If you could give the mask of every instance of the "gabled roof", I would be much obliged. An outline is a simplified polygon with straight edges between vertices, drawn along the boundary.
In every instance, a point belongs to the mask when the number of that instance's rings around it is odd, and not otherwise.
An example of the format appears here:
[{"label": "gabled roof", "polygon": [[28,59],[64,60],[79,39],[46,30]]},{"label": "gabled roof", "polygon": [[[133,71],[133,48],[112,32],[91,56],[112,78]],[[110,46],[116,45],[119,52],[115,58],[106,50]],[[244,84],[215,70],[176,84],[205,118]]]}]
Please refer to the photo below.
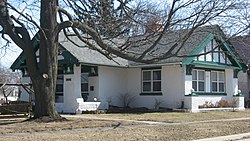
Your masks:
[{"label": "gabled roof", "polygon": [[[246,68],[244,64],[243,65],[240,59],[238,59],[238,55],[235,51],[233,46],[228,42],[226,42],[223,38],[219,36],[215,36],[215,35],[211,33],[205,38],[204,38],[200,45],[196,48],[191,51],[190,55],[197,55],[197,56],[189,57],[184,58],[182,62],[185,65],[193,64],[194,65],[204,65],[216,68],[228,68],[241,70],[245,70]],[[218,62],[204,61],[197,61],[195,58],[204,50],[208,44],[208,43],[212,41],[213,40],[219,43],[218,46],[218,48],[222,50],[224,52],[226,52],[226,57],[225,59],[229,59],[229,61],[233,64],[227,64]],[[209,53],[210,55],[212,54],[210,53]]]},{"label": "gabled roof", "polygon": [[[10,68],[14,71],[16,69],[20,69],[20,66],[25,63],[25,59],[26,59],[24,52],[22,51],[21,53],[13,63]],[[34,50],[37,51],[39,47],[39,43],[40,39],[39,33],[35,33],[37,34],[32,38],[32,47],[34,47]]]},{"label": "gabled roof", "polygon": [[[61,47],[64,51],[63,54],[64,58],[70,57],[72,59],[67,59],[69,62],[73,60],[73,63],[78,63],[95,65],[116,66],[122,67],[135,66],[146,65],[144,64],[130,61],[117,57],[113,58],[115,61],[109,59],[100,53],[96,51],[86,48],[82,41],[75,36],[68,36],[74,43],[70,42],[63,34],[59,34],[59,43]],[[181,56],[193,54],[195,49],[199,47],[204,44],[204,43],[208,38],[212,38],[217,37],[222,39],[226,37],[218,26],[205,26],[197,28],[194,32],[188,39],[180,50],[178,54]],[[164,34],[162,38],[155,48],[153,53],[146,56],[148,58],[158,54],[162,54],[162,53],[167,51],[176,43],[178,44],[177,47],[178,48],[182,42],[180,39],[190,30],[179,30],[177,31],[170,31]],[[151,38],[146,44],[140,45],[140,42],[133,43],[139,47],[130,50],[138,53],[142,53],[146,49],[150,47],[150,43],[156,39],[157,35]],[[172,57],[167,59],[159,61],[155,64],[179,63],[183,62],[183,58],[179,57]],[[16,69],[20,68],[21,63],[24,62],[25,58],[23,51],[16,61],[12,64],[11,69]],[[35,35],[34,44],[35,48],[38,49],[39,39]],[[116,40],[117,43],[121,40]]]},{"label": "gabled roof", "polygon": [[[76,58],[80,63],[87,64],[98,65],[115,66],[119,66],[123,67],[128,66],[128,61],[119,57],[112,58],[114,59],[114,61],[109,59],[103,55],[98,52],[85,47],[84,46],[83,42],[78,38],[75,36],[69,36],[70,39],[74,41],[74,44],[67,39],[64,35],[65,34],[60,34],[59,37],[59,42],[61,46],[62,46]],[[76,46],[75,44],[79,45],[81,47]]]},{"label": "gabled roof", "polygon": [[240,58],[238,59],[242,59],[244,63],[248,65],[249,67],[250,63],[250,35],[245,35],[247,36],[241,36],[235,37],[231,39],[230,40],[231,43],[234,47],[236,51],[239,55]]},{"label": "gabled roof", "polygon": [[[191,54],[194,49],[200,46],[204,40],[205,39],[210,35],[224,37],[224,35],[219,26],[215,25],[216,26],[205,26],[197,28],[184,44],[180,50],[178,54],[180,56],[187,56]],[[157,55],[157,54],[161,54],[167,51],[176,43],[178,44],[173,52],[175,52],[181,45],[183,41],[179,39],[183,39],[185,35],[190,31],[188,30],[179,30],[177,31],[170,31],[164,34],[163,38],[161,39],[159,43],[156,47],[154,54]],[[172,63],[177,63],[182,62],[183,58],[184,57],[172,57],[160,61],[157,63],[161,64]],[[146,45],[146,46],[138,48],[139,52],[142,52],[150,46],[148,45]],[[130,61],[129,65],[143,65],[140,63],[132,62]]]}]

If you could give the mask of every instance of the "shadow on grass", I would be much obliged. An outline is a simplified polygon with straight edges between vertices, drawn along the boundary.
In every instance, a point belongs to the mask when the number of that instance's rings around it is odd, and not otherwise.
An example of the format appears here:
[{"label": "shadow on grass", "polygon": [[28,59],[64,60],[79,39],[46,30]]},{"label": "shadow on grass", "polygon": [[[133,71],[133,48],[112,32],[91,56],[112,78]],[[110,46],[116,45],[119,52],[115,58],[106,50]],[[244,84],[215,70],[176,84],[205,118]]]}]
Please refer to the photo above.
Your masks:
[{"label": "shadow on grass", "polygon": [[6,125],[18,123],[24,122],[29,118],[28,115],[0,115],[0,125]]}]

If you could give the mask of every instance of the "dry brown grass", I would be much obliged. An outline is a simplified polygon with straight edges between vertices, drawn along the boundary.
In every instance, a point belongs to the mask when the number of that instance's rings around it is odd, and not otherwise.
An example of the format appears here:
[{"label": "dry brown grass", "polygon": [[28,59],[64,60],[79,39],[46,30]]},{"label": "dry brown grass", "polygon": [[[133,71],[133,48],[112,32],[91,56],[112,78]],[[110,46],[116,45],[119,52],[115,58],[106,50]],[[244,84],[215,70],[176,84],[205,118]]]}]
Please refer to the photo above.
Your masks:
[{"label": "dry brown grass", "polygon": [[[42,123],[31,121],[27,122],[23,122],[24,118],[18,119],[4,118],[0,119],[0,133],[1,137],[0,140],[22,140],[26,141],[43,140],[58,140],[62,141],[73,140],[77,141],[88,140],[114,141],[119,140],[119,141],[136,140],[189,140],[226,135],[250,132],[250,120],[230,121],[202,122],[196,122],[194,121],[214,120],[225,119],[250,117],[250,111],[243,111],[241,112],[219,112],[197,113],[157,113],[135,114],[114,114],[92,115],[80,115],[86,117],[90,117],[90,119],[70,118],[68,121],[62,122],[54,122]],[[109,121],[93,119],[93,117],[109,118],[114,119],[120,118],[120,119],[143,120],[170,122],[178,122],[182,124],[157,125],[144,125],[132,122],[124,121]],[[195,123],[186,123],[191,121]]]},{"label": "dry brown grass", "polygon": [[193,113],[185,112],[187,113],[180,112],[176,112],[156,113],[152,113],[132,114],[100,114],[96,115],[90,114],[85,114],[81,116],[83,116],[104,118],[119,119],[139,120],[144,121],[155,121],[172,123],[179,122],[189,122],[198,121],[211,120],[224,119],[241,118],[246,117],[250,117],[250,110],[247,110],[243,111],[234,111],[236,112],[230,111],[232,112],[215,111],[199,113]]}]

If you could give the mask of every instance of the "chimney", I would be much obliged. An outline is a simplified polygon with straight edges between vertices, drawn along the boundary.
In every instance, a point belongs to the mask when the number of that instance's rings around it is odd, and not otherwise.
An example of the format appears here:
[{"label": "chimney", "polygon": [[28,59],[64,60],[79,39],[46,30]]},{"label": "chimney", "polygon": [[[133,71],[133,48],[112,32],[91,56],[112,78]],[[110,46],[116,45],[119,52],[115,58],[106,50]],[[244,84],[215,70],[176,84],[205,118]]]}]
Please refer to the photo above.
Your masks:
[{"label": "chimney", "polygon": [[147,33],[162,32],[163,30],[163,25],[161,21],[159,20],[151,20],[147,22],[146,27],[146,33]]}]

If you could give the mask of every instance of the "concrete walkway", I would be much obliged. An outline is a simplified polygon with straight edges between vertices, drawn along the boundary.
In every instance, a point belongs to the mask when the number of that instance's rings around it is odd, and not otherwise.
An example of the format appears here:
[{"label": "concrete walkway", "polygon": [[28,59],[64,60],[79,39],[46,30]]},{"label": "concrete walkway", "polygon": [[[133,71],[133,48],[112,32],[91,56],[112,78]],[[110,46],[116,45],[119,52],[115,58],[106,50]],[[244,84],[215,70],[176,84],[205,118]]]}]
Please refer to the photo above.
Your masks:
[{"label": "concrete walkway", "polygon": [[195,141],[250,141],[250,133],[242,133],[244,134],[239,134],[233,135],[223,136],[219,137],[209,138],[197,140],[192,140]]},{"label": "concrete walkway", "polygon": [[135,120],[121,119],[117,119],[111,118],[113,119],[107,118],[92,117],[81,115],[60,115],[66,118],[75,118],[92,119],[100,120],[113,121],[125,121],[130,122],[143,123],[151,125],[180,125],[187,124],[204,123],[216,122],[227,121],[235,121],[250,120],[250,117],[244,118],[237,118],[227,119],[211,120],[198,121],[190,122],[181,122],[171,123],[165,122],[149,121]]}]

